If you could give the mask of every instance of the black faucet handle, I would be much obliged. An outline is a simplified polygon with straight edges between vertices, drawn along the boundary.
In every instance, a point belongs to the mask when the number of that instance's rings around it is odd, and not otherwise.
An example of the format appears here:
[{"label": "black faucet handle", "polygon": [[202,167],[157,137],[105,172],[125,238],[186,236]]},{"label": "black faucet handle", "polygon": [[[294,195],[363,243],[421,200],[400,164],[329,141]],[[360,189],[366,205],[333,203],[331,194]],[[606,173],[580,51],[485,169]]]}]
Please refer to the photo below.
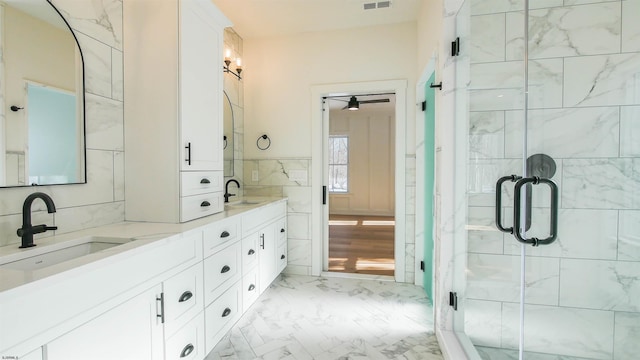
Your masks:
[{"label": "black faucet handle", "polygon": [[[31,231],[32,235],[33,234],[43,233],[49,230],[57,230],[57,226],[48,226],[45,224],[40,225],[32,226]],[[21,230],[25,231],[27,230],[23,229]]]}]

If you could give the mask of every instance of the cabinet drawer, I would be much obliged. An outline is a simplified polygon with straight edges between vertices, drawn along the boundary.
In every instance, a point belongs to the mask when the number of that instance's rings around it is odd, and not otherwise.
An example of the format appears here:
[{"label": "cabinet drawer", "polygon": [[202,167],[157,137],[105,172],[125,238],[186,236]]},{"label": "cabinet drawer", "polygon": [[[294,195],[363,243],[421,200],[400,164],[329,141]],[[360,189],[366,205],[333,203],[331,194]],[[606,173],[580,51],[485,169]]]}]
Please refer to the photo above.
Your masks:
[{"label": "cabinet drawer", "polygon": [[190,321],[173,335],[166,340],[165,345],[165,360],[200,360],[204,359],[206,355],[205,350],[204,317],[204,312],[201,311],[197,316]]},{"label": "cabinet drawer", "polygon": [[240,230],[240,217],[232,217],[221,221],[216,222],[204,229],[204,257],[209,256],[237,239],[238,239]]},{"label": "cabinet drawer", "polygon": [[258,245],[259,234],[257,233],[245,237],[242,241],[242,264],[243,274],[246,274],[248,272],[258,264]]},{"label": "cabinet drawer", "polygon": [[203,283],[202,281],[203,271],[202,262],[192,267],[163,282],[165,325],[165,330],[167,334],[171,334],[193,316],[204,308],[203,297]]},{"label": "cabinet drawer", "polygon": [[278,247],[276,255],[277,255],[276,259],[276,263],[277,273],[280,274],[286,267],[288,263],[287,245],[286,241],[284,244],[280,244]]},{"label": "cabinet drawer", "polygon": [[277,203],[258,208],[242,216],[242,229],[243,235],[256,231],[258,228],[263,226],[286,214],[286,202],[277,202]]},{"label": "cabinet drawer", "polygon": [[179,174],[181,174],[181,184],[180,182],[181,189],[180,194],[182,197],[223,191],[223,171],[202,171],[188,172],[184,171]]},{"label": "cabinet drawer", "polygon": [[241,281],[239,281],[225,292],[210,305],[205,310],[205,323],[206,345],[206,352],[209,353],[225,334],[234,324],[238,320],[242,314],[241,297]]},{"label": "cabinet drawer", "polygon": [[181,222],[189,221],[198,218],[214,214],[224,210],[223,196],[223,192],[219,192],[215,193],[206,193],[208,194],[190,196],[181,198]]},{"label": "cabinet drawer", "polygon": [[276,233],[277,245],[281,245],[287,241],[287,224],[286,217],[276,221],[275,229]]},{"label": "cabinet drawer", "polygon": [[204,276],[205,304],[209,304],[221,294],[230,284],[240,280],[241,274],[240,268],[241,260],[241,242],[236,243],[212,255],[204,260]]},{"label": "cabinet drawer", "polygon": [[243,312],[246,312],[252,304],[256,301],[260,294],[259,287],[258,289],[259,283],[258,270],[256,267],[254,270],[243,276],[242,281],[242,296]]}]

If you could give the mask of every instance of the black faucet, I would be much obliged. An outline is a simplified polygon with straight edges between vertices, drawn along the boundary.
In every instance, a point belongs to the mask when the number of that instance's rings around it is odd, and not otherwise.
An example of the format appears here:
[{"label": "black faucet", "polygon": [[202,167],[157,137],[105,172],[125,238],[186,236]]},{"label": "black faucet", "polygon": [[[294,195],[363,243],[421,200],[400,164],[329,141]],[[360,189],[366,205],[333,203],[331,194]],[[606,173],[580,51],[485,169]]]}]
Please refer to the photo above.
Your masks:
[{"label": "black faucet", "polygon": [[49,195],[41,192],[36,192],[29,195],[25,200],[23,206],[23,227],[17,230],[17,235],[22,238],[22,244],[19,248],[26,248],[36,246],[33,242],[33,234],[42,233],[49,230],[56,230],[57,226],[37,225],[32,227],[31,220],[31,208],[33,201],[37,198],[42,199],[46,205],[48,213],[55,213],[56,211],[55,204]]},{"label": "black faucet", "polygon": [[231,179],[227,181],[225,185],[225,193],[224,195],[225,201],[223,202],[228,203],[229,201],[229,197],[234,196],[237,194],[230,194],[228,188],[230,183],[232,182],[236,184],[239,190],[240,186],[240,185],[238,181],[234,179]]}]

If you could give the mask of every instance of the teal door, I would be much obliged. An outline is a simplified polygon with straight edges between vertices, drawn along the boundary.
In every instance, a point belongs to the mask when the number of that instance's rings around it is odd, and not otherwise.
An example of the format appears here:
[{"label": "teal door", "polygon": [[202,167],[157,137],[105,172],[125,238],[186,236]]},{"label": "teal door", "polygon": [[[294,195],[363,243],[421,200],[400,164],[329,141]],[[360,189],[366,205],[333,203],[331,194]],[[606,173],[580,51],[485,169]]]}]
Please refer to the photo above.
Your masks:
[{"label": "teal door", "polygon": [[434,246],[433,235],[433,222],[434,180],[435,158],[434,154],[435,148],[435,88],[431,88],[430,84],[434,83],[435,79],[435,73],[432,73],[425,85],[424,136],[425,150],[424,159],[424,187],[424,230],[424,268],[423,285],[428,296],[431,301],[433,300],[433,250]]}]

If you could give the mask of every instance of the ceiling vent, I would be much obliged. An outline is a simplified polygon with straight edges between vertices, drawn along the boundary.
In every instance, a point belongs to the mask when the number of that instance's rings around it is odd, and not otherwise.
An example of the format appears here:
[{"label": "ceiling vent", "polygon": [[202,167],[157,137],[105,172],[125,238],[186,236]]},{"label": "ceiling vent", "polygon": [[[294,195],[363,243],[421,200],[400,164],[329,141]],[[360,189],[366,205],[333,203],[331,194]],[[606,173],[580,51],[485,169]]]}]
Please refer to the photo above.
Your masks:
[{"label": "ceiling vent", "polygon": [[363,5],[364,10],[379,9],[386,8],[390,8],[392,4],[391,1],[381,1],[377,2],[373,2],[365,3]]}]

